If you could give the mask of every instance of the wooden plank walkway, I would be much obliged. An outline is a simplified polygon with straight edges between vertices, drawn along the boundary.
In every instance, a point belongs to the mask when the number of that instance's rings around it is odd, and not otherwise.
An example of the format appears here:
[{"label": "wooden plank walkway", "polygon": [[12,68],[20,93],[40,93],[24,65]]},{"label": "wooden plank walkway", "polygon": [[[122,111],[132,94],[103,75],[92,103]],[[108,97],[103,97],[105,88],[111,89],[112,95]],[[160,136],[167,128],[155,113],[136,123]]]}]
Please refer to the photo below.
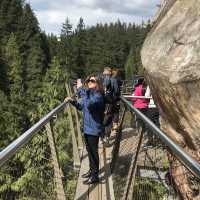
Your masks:
[{"label": "wooden plank walkway", "polygon": [[99,176],[100,180],[99,184],[87,185],[83,183],[84,179],[81,176],[89,170],[89,166],[87,152],[85,148],[83,150],[81,166],[79,174],[77,186],[76,191],[75,200],[114,200],[113,186],[112,181],[112,177],[110,169],[110,166],[112,147],[105,148],[101,142],[100,140],[99,150],[100,168],[100,174]]}]

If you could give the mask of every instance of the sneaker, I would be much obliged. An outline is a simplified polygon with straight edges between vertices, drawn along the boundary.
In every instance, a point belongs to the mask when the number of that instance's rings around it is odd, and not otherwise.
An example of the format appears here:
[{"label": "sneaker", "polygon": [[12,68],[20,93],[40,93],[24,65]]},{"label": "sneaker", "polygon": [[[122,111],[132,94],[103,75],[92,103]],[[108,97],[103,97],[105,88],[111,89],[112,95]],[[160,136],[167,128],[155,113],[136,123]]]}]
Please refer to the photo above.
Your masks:
[{"label": "sneaker", "polygon": [[89,178],[91,175],[91,171],[90,170],[84,174],[83,173],[81,177],[84,178]]},{"label": "sneaker", "polygon": [[118,123],[113,123],[113,125],[112,130],[117,131],[118,129]]},{"label": "sneaker", "polygon": [[106,137],[102,138],[102,142],[105,144],[109,144],[109,137],[105,136]]},{"label": "sneaker", "polygon": [[148,140],[144,145],[143,148],[145,149],[149,148],[147,149],[152,148],[154,147],[151,141]]},{"label": "sneaker", "polygon": [[94,184],[99,182],[99,177],[97,176],[92,176],[87,180],[82,183],[89,185],[90,184]]}]

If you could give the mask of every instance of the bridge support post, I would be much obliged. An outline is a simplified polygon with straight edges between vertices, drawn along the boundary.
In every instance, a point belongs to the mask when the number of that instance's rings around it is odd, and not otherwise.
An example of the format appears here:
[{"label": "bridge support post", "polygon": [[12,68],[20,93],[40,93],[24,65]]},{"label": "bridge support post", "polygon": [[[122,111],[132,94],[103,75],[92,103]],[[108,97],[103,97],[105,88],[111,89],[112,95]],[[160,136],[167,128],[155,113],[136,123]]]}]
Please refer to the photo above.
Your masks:
[{"label": "bridge support post", "polygon": [[117,157],[119,153],[120,143],[122,135],[122,128],[126,112],[127,112],[127,108],[125,107],[122,112],[122,115],[119,123],[119,127],[117,135],[115,141],[114,147],[112,153],[112,159],[110,169],[111,167],[111,174],[114,170],[115,166]]},{"label": "bridge support post", "polygon": [[45,125],[46,130],[48,139],[51,152],[52,159],[54,171],[54,176],[56,187],[57,199],[60,200],[66,200],[66,198],[63,185],[62,178],[62,173],[59,165],[57,149],[56,150],[54,134],[51,124],[52,123],[49,123]]},{"label": "bridge support post", "polygon": [[126,185],[123,196],[122,200],[131,200],[133,199],[134,183],[137,167],[137,163],[138,157],[141,147],[143,139],[144,129],[141,127],[138,131],[140,135],[140,136],[136,152],[133,156],[129,170],[128,174],[128,178],[126,184]]},{"label": "bridge support post", "polygon": [[[78,116],[78,112],[77,112],[76,108],[73,107],[73,109],[75,116],[75,121],[76,125],[77,135],[78,149],[81,150],[83,149],[83,143],[81,131],[80,124],[80,120]],[[68,85],[66,85],[66,88],[70,95],[70,96],[74,95],[72,93],[71,87]]]},{"label": "bridge support post", "polygon": [[[71,107],[69,106],[67,106],[67,113],[69,118],[70,126],[72,137],[73,151],[74,165],[74,169],[77,170],[80,168],[80,164],[81,164],[79,152],[76,138],[74,126],[72,114]],[[70,97],[70,94],[69,87],[66,83],[67,95],[68,96]]]}]

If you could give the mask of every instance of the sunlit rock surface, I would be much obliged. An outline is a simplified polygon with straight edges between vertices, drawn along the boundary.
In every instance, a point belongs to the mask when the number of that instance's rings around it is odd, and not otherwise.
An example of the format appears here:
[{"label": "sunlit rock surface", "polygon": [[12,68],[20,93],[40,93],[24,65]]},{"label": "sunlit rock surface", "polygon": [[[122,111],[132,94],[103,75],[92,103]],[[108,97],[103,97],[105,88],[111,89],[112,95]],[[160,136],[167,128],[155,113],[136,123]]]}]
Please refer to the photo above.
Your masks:
[{"label": "sunlit rock surface", "polygon": [[[145,42],[141,53],[143,66],[145,67],[148,81],[153,92],[153,96],[159,107],[163,119],[162,128],[174,141],[180,145],[199,162],[200,158],[199,151],[200,153],[200,0],[165,0],[161,7],[154,22],[154,25]],[[187,194],[183,199],[192,199],[191,195]],[[187,193],[191,192],[186,187]]]}]

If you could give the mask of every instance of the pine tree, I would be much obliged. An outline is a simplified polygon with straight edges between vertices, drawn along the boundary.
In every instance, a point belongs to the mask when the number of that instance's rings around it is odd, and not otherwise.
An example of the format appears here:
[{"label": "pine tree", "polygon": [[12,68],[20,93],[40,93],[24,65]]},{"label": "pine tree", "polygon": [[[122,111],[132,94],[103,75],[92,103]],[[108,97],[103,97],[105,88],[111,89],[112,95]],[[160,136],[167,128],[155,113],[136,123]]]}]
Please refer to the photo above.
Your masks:
[{"label": "pine tree", "polygon": [[[46,88],[43,83],[49,60],[48,49],[45,36],[40,31],[37,20],[32,11],[29,5],[22,6],[22,1],[18,0],[14,0],[6,1],[2,0],[0,3],[0,27],[1,28],[0,39],[0,110],[3,114],[0,118],[0,130],[1,138],[0,145],[2,149],[31,126],[30,121],[35,121],[35,119],[40,117],[38,110],[38,104],[42,101],[38,97],[40,91],[44,91],[42,87]],[[52,173],[48,155],[49,150],[45,134],[40,137],[35,137],[26,147],[21,149],[12,159],[11,165],[9,162],[0,170],[0,199],[53,199],[53,183],[52,176],[47,175],[46,171]],[[61,78],[63,74],[59,73],[56,77],[60,76],[58,81],[61,85]],[[46,108],[50,108],[52,102],[46,102]],[[53,75],[49,77],[53,79],[56,73],[51,72],[47,73]],[[61,93],[60,89],[57,94],[64,96],[63,88]],[[54,106],[58,102],[55,96]],[[48,97],[50,100],[53,95]],[[52,93],[48,93],[50,96]]]},{"label": "pine tree", "polygon": [[6,147],[9,143],[10,139],[9,141],[9,133],[8,124],[10,120],[9,119],[10,116],[8,108],[9,102],[7,97],[3,91],[1,89],[0,92],[0,112],[4,114],[0,115],[0,139],[1,137],[0,144],[1,148]]},{"label": "pine tree", "polygon": [[104,64],[104,54],[103,56],[104,50],[104,44],[105,46],[103,35],[99,32],[101,28],[98,24],[98,31],[94,28],[89,29],[87,35],[88,45],[87,43],[88,49],[88,53],[86,63],[87,68],[86,69],[86,74],[90,74],[96,72],[100,72],[103,70]]},{"label": "pine tree", "polygon": [[66,71],[64,72],[69,74],[69,76],[73,76],[73,72],[72,70],[74,62],[72,39],[72,33],[73,35],[72,26],[68,18],[67,18],[65,22],[62,26],[61,32],[60,51],[60,60],[61,64],[65,70]]},{"label": "pine tree", "polygon": [[52,60],[52,62],[44,78],[42,90],[41,95],[43,104],[40,104],[40,113],[46,114],[44,113],[46,113],[58,105],[63,101],[65,94],[65,83],[67,78],[67,74],[63,72],[62,66],[61,66],[58,58],[56,57],[55,56]]},{"label": "pine tree", "polygon": [[[95,72],[102,72],[103,68],[107,66],[118,68],[124,70],[125,64],[131,49],[132,51],[134,62],[135,67],[139,70],[141,65],[140,50],[147,32],[148,32],[149,26],[144,24],[140,25],[131,24],[127,25],[125,23],[121,23],[119,20],[115,23],[105,24],[98,24],[95,26],[86,28],[82,18],[80,20],[75,31],[76,32],[66,31],[72,27],[67,24],[71,24],[70,23],[68,18],[62,28],[61,41],[54,45],[54,48],[59,47],[58,53],[53,55],[58,55],[61,65],[66,68],[69,74],[75,74],[76,77],[84,77],[88,74]],[[71,33],[67,37],[67,32]]]},{"label": "pine tree", "polygon": [[34,14],[29,4],[26,4],[24,8],[23,15],[21,21],[20,28],[21,26],[20,39],[21,49],[23,57],[23,61],[24,69],[23,76],[25,88],[26,103],[27,107],[27,111],[29,114],[29,119],[33,122],[38,119],[38,115],[34,112],[37,110],[37,106],[40,100],[38,94],[41,89],[42,85],[42,81],[43,75],[46,71],[48,66],[48,60],[50,60],[49,55],[44,54],[47,52],[48,54],[48,48],[44,46],[45,40],[46,40],[40,30],[37,19]]},{"label": "pine tree", "polygon": [[[0,107],[3,111],[4,115],[1,119],[3,123],[0,130],[4,134],[3,139],[4,137],[4,145],[8,145],[10,143],[20,135],[26,127],[26,117],[24,111],[24,92],[23,81],[22,77],[23,71],[21,57],[18,46],[16,40],[16,36],[12,33],[9,38],[7,44],[5,48],[5,61],[7,69],[8,89],[7,98],[3,97],[7,103],[7,107],[4,103]],[[2,186],[0,189],[1,192],[6,194],[8,191],[9,193],[7,198],[14,198],[16,192],[12,189],[13,183],[18,177],[20,173],[16,170],[15,172],[9,171],[5,171],[3,177],[4,181],[2,181]],[[12,163],[12,170],[16,169],[20,162],[18,161]],[[1,98],[3,95],[1,92]]]},{"label": "pine tree", "polygon": [[132,48],[127,59],[127,61],[125,65],[125,76],[127,80],[132,79],[133,75],[136,74],[137,74],[137,67],[134,62],[134,55],[135,57],[133,50]]},{"label": "pine tree", "polygon": [[8,88],[9,82],[7,78],[6,67],[6,65],[4,59],[4,55],[2,54],[2,50],[0,47],[0,90],[4,91],[5,93],[8,92],[9,89]]},{"label": "pine tree", "polygon": [[61,37],[68,37],[72,35],[72,24],[70,22],[69,18],[66,18],[65,23],[62,24],[61,35]]},{"label": "pine tree", "polygon": [[74,47],[73,49],[73,53],[75,57],[74,62],[74,70],[75,74],[79,77],[84,77],[85,75],[86,68],[86,64],[87,46],[87,38],[86,34],[85,25],[83,19],[84,18],[80,18],[79,22],[75,31],[75,35],[73,38],[72,42]]},{"label": "pine tree", "polygon": [[0,3],[0,39],[5,45],[9,35],[9,33],[18,31],[19,26],[18,28],[20,18],[22,13],[23,8],[22,10],[23,1],[21,0],[8,0],[10,1],[5,0],[1,0]]},{"label": "pine tree", "polygon": [[[54,57],[44,78],[43,85],[43,89],[40,95],[42,97],[42,101],[40,104],[39,108],[39,112],[41,116],[45,114],[54,108],[62,102],[63,102],[64,98],[66,95],[65,84],[68,78],[68,74],[64,73],[64,69],[60,63],[59,58],[55,57]],[[59,158],[62,170],[63,169],[67,169],[63,171],[65,177],[68,177],[68,180],[66,184],[66,189],[68,194],[72,193],[71,192],[70,189],[73,188],[75,189],[76,184],[75,183],[75,175],[71,169],[73,161],[72,158],[73,157],[72,152],[71,138],[69,126],[69,122],[66,118],[65,114],[60,112],[59,116],[59,120],[56,121],[56,124],[52,119],[53,126],[57,134],[55,134],[55,139],[57,146],[56,146],[59,153]]]},{"label": "pine tree", "polygon": [[49,50],[49,54],[50,60],[49,58],[50,62],[54,57],[59,57],[61,56],[60,53],[61,55],[60,50],[60,42],[57,36],[56,36],[52,34],[50,35],[49,36],[48,34],[47,39]]},{"label": "pine tree", "polygon": [[23,92],[22,74],[23,74],[22,64],[20,52],[18,47],[15,35],[12,33],[8,41],[7,45],[5,49],[5,54],[8,68],[7,71],[7,75],[9,80],[10,96],[11,98],[15,97],[22,96]]},{"label": "pine tree", "polygon": [[23,99],[24,93],[24,88],[22,76],[23,74],[22,62],[18,46],[17,45],[16,38],[14,34],[11,34],[6,47],[5,50],[5,54],[7,66],[7,77],[9,81],[9,84],[8,89],[9,87],[8,97],[10,101],[10,107],[9,105],[10,112],[12,115],[11,120],[12,118],[12,124],[11,122],[10,127],[12,130],[13,138],[20,134],[25,127],[24,122],[23,114],[24,106],[23,107],[24,101],[24,97]]}]

